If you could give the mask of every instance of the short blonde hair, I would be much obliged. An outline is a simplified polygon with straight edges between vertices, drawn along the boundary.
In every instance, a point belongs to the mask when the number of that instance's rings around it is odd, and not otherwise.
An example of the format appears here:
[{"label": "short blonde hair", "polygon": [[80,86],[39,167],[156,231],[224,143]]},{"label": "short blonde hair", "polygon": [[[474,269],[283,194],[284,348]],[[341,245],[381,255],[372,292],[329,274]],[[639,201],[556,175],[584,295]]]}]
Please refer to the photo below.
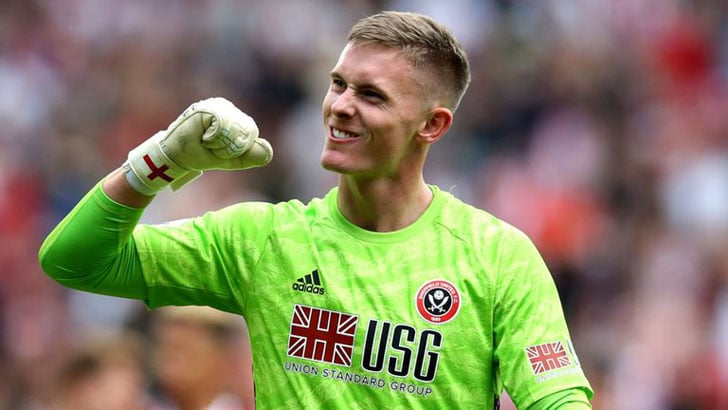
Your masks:
[{"label": "short blonde hair", "polygon": [[429,17],[418,13],[406,12],[386,11],[359,20],[352,28],[346,38],[350,44],[379,45],[398,50],[408,57],[416,70],[421,70],[429,74],[428,78],[433,84],[426,84],[431,91],[442,93],[448,107],[455,112],[471,80],[469,65],[465,51],[448,28]]}]

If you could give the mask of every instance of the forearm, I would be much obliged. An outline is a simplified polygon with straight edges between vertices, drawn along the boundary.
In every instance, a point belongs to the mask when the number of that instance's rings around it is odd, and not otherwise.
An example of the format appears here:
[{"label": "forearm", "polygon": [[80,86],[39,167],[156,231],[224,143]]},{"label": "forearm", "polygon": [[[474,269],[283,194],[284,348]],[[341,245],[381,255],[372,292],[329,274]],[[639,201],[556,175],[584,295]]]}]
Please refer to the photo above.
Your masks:
[{"label": "forearm", "polygon": [[[132,233],[144,210],[138,206],[144,206],[152,197],[135,198],[133,193],[125,192],[123,174],[116,171],[103,182],[104,191],[97,185],[91,190],[46,238],[39,251],[39,260],[44,271],[55,280],[65,286],[91,292],[138,299],[146,299],[146,288],[141,271],[139,260],[132,237]],[[109,186],[109,193],[104,193]]]},{"label": "forearm", "polygon": [[103,181],[103,189],[110,199],[120,204],[133,208],[142,209],[150,204],[154,197],[141,194],[130,185],[121,169],[117,169]]}]

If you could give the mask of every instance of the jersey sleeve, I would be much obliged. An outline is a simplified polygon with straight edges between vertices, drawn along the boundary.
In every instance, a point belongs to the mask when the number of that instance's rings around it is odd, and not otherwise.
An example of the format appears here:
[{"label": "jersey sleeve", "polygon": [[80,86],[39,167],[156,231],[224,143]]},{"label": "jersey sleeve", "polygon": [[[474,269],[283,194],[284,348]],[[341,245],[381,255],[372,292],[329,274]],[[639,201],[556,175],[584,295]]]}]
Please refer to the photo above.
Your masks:
[{"label": "jersey sleeve", "polygon": [[143,210],[128,207],[113,201],[102,190],[99,182],[49,234],[41,246],[38,257],[42,268],[49,276],[64,286],[94,293],[137,299],[146,299],[146,288],[134,242],[131,235],[142,214]]},{"label": "jersey sleeve", "polygon": [[264,250],[273,222],[273,205],[268,203],[244,202],[215,211],[209,212],[199,217],[155,225],[141,225],[134,231],[134,237],[148,291],[147,305],[152,308],[166,305],[206,305],[219,309],[236,313],[244,312],[251,276]]},{"label": "jersey sleeve", "polygon": [[581,388],[570,388],[568,389],[559,391],[548,395],[529,407],[528,410],[552,410],[556,409],[561,410],[589,410],[593,408],[591,404],[586,390]]},{"label": "jersey sleeve", "polygon": [[38,257],[43,270],[53,279],[64,286],[93,293],[141,300],[151,308],[167,305],[207,305],[223,310],[240,313],[245,300],[249,277],[263,250],[273,218],[272,204],[263,203],[242,203],[192,219],[157,225],[138,224],[144,210],[132,208],[115,202],[105,194],[99,182],[50,233],[40,247]]},{"label": "jersey sleeve", "polygon": [[495,357],[504,386],[518,408],[528,408],[538,401],[566,390],[575,389],[583,390],[590,399],[593,393],[580,365],[572,344],[556,286],[548,269],[536,248],[526,235],[516,229],[505,241],[499,256],[499,272],[497,278],[494,313]]}]

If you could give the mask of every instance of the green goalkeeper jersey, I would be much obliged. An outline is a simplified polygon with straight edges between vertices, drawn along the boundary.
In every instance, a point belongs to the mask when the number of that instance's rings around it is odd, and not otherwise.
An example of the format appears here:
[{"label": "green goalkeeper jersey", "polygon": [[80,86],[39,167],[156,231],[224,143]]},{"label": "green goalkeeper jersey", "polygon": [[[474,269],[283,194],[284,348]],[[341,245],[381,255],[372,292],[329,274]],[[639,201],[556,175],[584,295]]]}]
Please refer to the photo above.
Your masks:
[{"label": "green goalkeeper jersey", "polygon": [[[92,202],[109,216],[93,221],[81,209],[68,216],[100,225],[113,218],[121,227],[112,239],[128,252],[114,262],[115,278],[84,278],[84,290],[141,298],[151,307],[175,304],[206,305],[245,316],[252,346],[257,404],[260,409],[322,408],[333,409],[495,409],[504,386],[519,408],[527,408],[545,396],[570,389],[592,394],[572,345],[554,282],[547,268],[531,241],[520,231],[484,211],[474,208],[433,186],[434,198],[424,214],[413,224],[396,232],[380,233],[363,230],[345,219],[338,210],[336,187],[324,197],[305,204],[295,200],[276,204],[252,202],[242,203],[192,219],[157,225],[135,225],[140,213],[114,203],[97,187],[77,208]],[[44,248],[57,241],[60,234],[54,231]],[[122,233],[133,230],[130,241]]]}]

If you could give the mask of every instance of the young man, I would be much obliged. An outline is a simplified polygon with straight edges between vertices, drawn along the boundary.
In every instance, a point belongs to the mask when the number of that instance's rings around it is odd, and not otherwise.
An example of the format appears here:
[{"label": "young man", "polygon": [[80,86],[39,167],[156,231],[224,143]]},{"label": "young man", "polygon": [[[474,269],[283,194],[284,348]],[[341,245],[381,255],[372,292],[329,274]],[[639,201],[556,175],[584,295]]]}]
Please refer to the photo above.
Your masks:
[{"label": "young man", "polygon": [[255,373],[257,405],[261,408],[410,408],[415,409],[496,408],[504,386],[519,409],[587,409],[592,392],[573,349],[553,279],[531,241],[517,229],[423,181],[423,169],[429,147],[447,132],[470,77],[466,55],[447,29],[426,16],[411,13],[385,12],[360,20],[352,29],[335,68],[323,106],[325,144],[321,159],[323,167],[340,175],[339,184],[325,196],[305,204],[295,200],[282,203],[241,203],[182,223],[159,226],[136,225],[144,209],[157,191],[170,184],[174,190],[207,169],[241,169],[265,165],[273,156],[269,144],[260,138],[254,122],[224,99],[209,99],[193,105],[166,129],[132,151],[125,165],[93,189],[48,237],[39,254],[45,272],[64,285],[88,291],[141,299],[150,307],[174,304],[206,305],[245,316],[249,328]]},{"label": "young man", "polygon": [[[69,356],[65,357],[53,377],[53,381],[47,406],[33,406],[55,410],[103,409],[114,410],[150,410],[150,398],[145,390],[148,382],[143,364],[144,342],[139,335],[128,333],[108,335],[93,335],[75,347]],[[17,406],[15,408],[27,408],[32,406]]]},{"label": "young man", "polygon": [[152,311],[151,332],[153,350],[151,372],[158,388],[154,410],[201,410],[254,409],[252,370],[247,349],[247,336],[243,320],[239,316],[204,306],[169,306]]}]

